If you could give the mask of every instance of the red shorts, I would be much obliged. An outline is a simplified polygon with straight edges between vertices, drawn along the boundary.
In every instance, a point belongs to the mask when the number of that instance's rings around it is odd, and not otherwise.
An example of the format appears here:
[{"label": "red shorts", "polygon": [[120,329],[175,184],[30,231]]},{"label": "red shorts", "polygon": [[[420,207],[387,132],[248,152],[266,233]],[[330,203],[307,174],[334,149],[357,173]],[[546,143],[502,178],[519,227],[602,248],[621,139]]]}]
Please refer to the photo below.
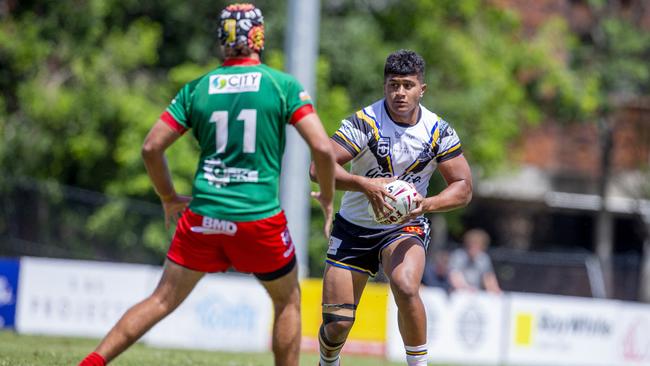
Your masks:
[{"label": "red shorts", "polygon": [[265,274],[280,270],[295,262],[295,249],[290,236],[285,215],[283,211],[273,216],[262,220],[246,222],[236,222],[211,218],[199,215],[187,209],[183,214],[177,225],[176,231],[167,255],[168,259],[184,267],[201,272],[222,272],[232,267],[239,272],[249,272],[257,274]]}]

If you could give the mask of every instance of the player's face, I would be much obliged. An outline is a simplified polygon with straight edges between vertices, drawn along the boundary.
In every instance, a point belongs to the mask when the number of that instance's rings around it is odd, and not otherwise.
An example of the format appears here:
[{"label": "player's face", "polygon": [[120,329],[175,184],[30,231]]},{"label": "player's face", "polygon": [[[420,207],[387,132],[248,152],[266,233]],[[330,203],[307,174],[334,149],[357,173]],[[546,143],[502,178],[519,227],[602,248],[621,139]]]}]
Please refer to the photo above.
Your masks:
[{"label": "player's face", "polygon": [[385,81],[384,88],[384,92],[387,105],[392,117],[398,122],[403,122],[408,123],[417,122],[417,117],[419,110],[419,103],[426,88],[426,84],[422,83],[416,75],[388,75]]}]

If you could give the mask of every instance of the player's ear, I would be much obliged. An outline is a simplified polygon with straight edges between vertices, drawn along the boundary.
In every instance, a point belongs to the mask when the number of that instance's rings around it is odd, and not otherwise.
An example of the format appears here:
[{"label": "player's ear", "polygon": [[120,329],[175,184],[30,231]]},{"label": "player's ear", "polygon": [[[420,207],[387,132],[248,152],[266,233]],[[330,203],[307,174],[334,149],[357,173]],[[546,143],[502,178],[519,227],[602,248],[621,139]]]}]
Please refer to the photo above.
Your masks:
[{"label": "player's ear", "polygon": [[422,82],[421,87],[420,97],[424,97],[423,96],[427,88],[427,84]]}]

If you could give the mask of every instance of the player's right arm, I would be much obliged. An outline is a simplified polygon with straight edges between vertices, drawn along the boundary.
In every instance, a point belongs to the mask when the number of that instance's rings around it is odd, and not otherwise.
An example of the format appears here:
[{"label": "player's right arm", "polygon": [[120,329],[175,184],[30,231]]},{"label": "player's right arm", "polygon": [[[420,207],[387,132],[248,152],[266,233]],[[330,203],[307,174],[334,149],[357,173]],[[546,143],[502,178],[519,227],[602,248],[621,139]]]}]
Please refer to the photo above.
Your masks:
[{"label": "player's right arm", "polygon": [[165,213],[165,222],[168,227],[172,221],[176,221],[187,205],[190,201],[190,197],[182,196],[176,193],[164,153],[166,149],[180,137],[180,133],[174,130],[165,122],[160,118],[150,130],[142,146],[141,152],[147,172],[154,186],[156,192],[160,197]]},{"label": "player's right arm", "polygon": [[336,166],[329,139],[317,114],[315,113],[309,113],[298,121],[294,126],[310,148],[313,161],[312,166],[314,173],[318,179],[320,188],[320,192],[311,195],[318,200],[322,207],[325,217],[324,233],[327,238],[331,230],[331,225],[333,217],[334,181],[335,168]]}]

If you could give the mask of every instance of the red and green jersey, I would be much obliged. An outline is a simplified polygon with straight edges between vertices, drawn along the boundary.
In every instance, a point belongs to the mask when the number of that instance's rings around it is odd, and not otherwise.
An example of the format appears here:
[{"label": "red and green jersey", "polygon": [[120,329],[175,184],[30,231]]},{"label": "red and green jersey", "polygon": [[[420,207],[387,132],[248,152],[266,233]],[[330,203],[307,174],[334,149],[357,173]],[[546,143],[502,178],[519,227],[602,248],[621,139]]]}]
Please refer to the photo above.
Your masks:
[{"label": "red and green jersey", "polygon": [[312,102],[309,96],[293,77],[251,59],[231,59],[215,70],[185,85],[176,96],[160,118],[181,134],[190,129],[200,145],[200,156],[193,184],[191,210],[201,215],[237,221],[252,221],[272,216],[280,211],[278,192],[282,157],[285,145],[285,123],[294,123],[313,111]]}]

